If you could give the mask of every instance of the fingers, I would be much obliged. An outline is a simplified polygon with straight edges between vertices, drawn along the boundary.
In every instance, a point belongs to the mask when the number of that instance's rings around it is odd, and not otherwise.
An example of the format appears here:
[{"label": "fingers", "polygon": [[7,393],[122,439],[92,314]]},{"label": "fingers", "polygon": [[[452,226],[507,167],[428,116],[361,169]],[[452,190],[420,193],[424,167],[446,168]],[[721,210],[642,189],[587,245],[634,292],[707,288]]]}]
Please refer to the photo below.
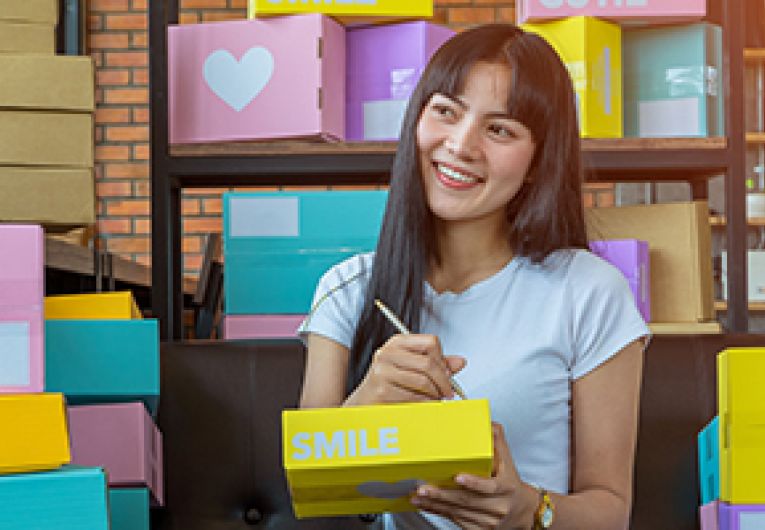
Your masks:
[{"label": "fingers", "polygon": [[453,355],[449,355],[444,357],[448,368],[451,374],[455,374],[462,370],[466,365],[467,361],[464,357]]},{"label": "fingers", "polygon": [[[438,338],[432,335],[414,335],[394,335],[376,354],[372,364],[391,364],[400,370],[421,373],[428,377],[437,390],[436,394],[427,394],[434,399],[439,399],[443,397],[454,397],[450,382],[452,371],[442,353]],[[412,387],[397,380],[396,382],[408,388],[417,389],[421,386]]]},{"label": "fingers", "polygon": [[463,523],[466,523],[468,528],[495,528],[498,524],[507,515],[508,511],[502,507],[506,505],[498,498],[478,496],[467,491],[459,489],[444,489],[427,486],[418,489],[418,495],[412,499],[412,504],[422,510],[441,515],[459,523],[464,528]]}]

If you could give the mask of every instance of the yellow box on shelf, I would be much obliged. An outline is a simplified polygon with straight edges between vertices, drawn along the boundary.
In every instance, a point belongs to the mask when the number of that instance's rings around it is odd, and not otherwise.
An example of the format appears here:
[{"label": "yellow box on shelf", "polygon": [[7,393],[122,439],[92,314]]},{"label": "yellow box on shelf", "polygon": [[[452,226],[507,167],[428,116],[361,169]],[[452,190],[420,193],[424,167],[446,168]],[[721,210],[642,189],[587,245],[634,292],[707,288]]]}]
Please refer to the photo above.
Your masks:
[{"label": "yellow box on shelf", "polygon": [[64,396],[59,393],[40,393],[38,394],[0,394],[0,424],[3,434],[0,438],[0,474],[22,473],[55,469],[71,461]]},{"label": "yellow box on shelf", "polygon": [[314,13],[321,13],[326,15],[340,17],[345,21],[356,22],[356,17],[409,18],[431,18],[433,14],[433,0],[377,0],[373,2],[366,0],[325,0],[321,2],[296,2],[292,0],[248,0],[248,17],[253,18],[261,16]]},{"label": "yellow box on shelf", "polygon": [[116,292],[110,292],[49,296],[45,297],[45,320],[119,320],[142,319],[142,315],[130,291],[120,291]]},{"label": "yellow box on shelf", "polygon": [[484,476],[490,476],[493,459],[493,442],[488,400],[467,400],[284,411],[282,418],[283,442],[283,463],[291,492],[294,511],[298,518],[306,517],[406,511],[415,510],[408,498],[420,483],[430,483],[454,488],[454,477],[461,472]]},{"label": "yellow box on shelf", "polygon": [[591,138],[618,138],[623,136],[622,57],[622,32],[618,24],[590,17],[579,16],[549,22],[522,24],[523,29],[541,36],[551,44],[567,67],[573,81],[577,97],[577,106],[582,137]]},{"label": "yellow box on shelf", "polygon": [[718,376],[718,407],[720,422],[719,434],[720,462],[720,500],[736,504],[765,504],[765,460],[762,456],[765,452],[765,347],[744,348],[728,348],[720,353],[717,360]]}]

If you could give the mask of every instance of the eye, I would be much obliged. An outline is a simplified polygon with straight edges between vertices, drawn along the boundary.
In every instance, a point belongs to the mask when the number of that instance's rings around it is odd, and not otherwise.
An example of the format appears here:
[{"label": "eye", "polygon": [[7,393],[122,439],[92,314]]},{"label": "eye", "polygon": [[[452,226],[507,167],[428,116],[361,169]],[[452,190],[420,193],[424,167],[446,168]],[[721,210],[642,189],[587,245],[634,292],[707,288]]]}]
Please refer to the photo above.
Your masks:
[{"label": "eye", "polygon": [[488,128],[489,132],[494,136],[505,139],[506,138],[513,138],[517,137],[516,133],[508,126],[501,124],[490,124]]},{"label": "eye", "polygon": [[432,110],[440,117],[449,119],[453,119],[456,117],[456,113],[454,109],[448,105],[439,103],[435,103],[431,105]]}]

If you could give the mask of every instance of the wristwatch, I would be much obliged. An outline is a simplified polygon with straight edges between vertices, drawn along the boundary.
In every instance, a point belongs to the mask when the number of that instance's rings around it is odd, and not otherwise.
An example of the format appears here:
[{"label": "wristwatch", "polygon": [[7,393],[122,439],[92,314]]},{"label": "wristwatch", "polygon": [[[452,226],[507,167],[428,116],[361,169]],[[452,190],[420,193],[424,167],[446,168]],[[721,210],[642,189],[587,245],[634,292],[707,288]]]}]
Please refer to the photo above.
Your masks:
[{"label": "wristwatch", "polygon": [[534,516],[534,525],[532,530],[545,530],[550,528],[553,522],[555,513],[555,507],[551,500],[548,492],[543,489],[539,489],[540,501]]}]

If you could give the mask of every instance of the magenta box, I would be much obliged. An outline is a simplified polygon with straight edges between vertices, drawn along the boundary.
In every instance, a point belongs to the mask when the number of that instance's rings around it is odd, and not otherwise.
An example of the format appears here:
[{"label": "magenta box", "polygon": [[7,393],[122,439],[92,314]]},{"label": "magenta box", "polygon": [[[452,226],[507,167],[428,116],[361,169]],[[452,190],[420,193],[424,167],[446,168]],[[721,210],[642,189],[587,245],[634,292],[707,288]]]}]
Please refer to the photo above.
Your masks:
[{"label": "magenta box", "polygon": [[760,530],[765,529],[765,505],[759,504],[735,505],[717,501],[700,506],[700,512],[701,530]]},{"label": "magenta box", "polygon": [[280,338],[293,338],[297,336],[297,329],[305,318],[305,315],[225,315],[224,320],[224,339]]},{"label": "magenta box", "polygon": [[35,225],[0,225],[0,342],[2,353],[0,357],[0,393],[42,392],[44,388],[44,332],[43,327],[44,311],[43,307],[44,287],[44,235],[42,227]]},{"label": "magenta box", "polygon": [[650,269],[649,250],[647,242],[633,239],[620,240],[590,241],[590,247],[591,251],[620,270],[627,280],[634,297],[638,309],[646,322],[650,322]]},{"label": "magenta box", "polygon": [[350,28],[347,33],[346,114],[346,139],[351,141],[368,140],[393,140],[398,138],[402,120],[409,98],[430,58],[441,45],[454,35],[454,31],[446,27],[422,21],[395,24]]},{"label": "magenta box", "polygon": [[168,30],[169,134],[170,143],[189,143],[315,137],[343,139],[345,124],[345,29],[331,18],[316,14],[171,26]]},{"label": "magenta box", "polygon": [[68,417],[73,464],[91,467],[102,467],[106,469],[110,486],[146,486],[152,493],[154,502],[160,506],[164,504],[162,457],[162,436],[141,402],[131,403],[68,406]]},{"label": "magenta box", "polygon": [[669,23],[699,20],[706,15],[706,0],[517,0],[516,5],[518,23],[576,16],[591,16],[626,22],[638,20],[655,23]]}]

